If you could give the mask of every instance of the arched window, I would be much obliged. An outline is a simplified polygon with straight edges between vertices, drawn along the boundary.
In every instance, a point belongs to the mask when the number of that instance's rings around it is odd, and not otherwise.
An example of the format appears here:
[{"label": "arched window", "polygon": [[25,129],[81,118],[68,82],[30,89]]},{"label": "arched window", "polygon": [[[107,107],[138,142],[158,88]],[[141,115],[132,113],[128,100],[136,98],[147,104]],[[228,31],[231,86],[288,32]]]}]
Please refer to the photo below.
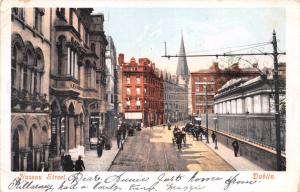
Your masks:
[{"label": "arched window", "polygon": [[65,58],[64,60],[65,56],[65,53],[64,55],[65,50],[65,46],[66,38],[64,36],[60,36],[58,39],[57,48],[58,56],[58,60],[57,73],[58,75],[62,75],[66,73],[66,69],[67,71],[65,64],[66,66]]},{"label": "arched window", "polygon": [[21,71],[23,59],[24,42],[19,34],[14,33],[12,34],[11,51],[11,82],[12,82],[11,86],[16,89],[21,89],[22,87],[22,81],[21,77],[22,71]]},{"label": "arched window", "polygon": [[[32,51],[31,50],[27,50],[26,55],[26,60],[25,64],[23,68],[23,89],[28,90],[26,91],[31,91],[31,74],[34,64],[34,56]],[[30,67],[30,71],[29,69]]]},{"label": "arched window", "polygon": [[32,80],[33,74],[33,72],[35,64],[35,51],[31,42],[27,41],[26,43],[25,41],[25,55],[23,69],[21,69],[23,76],[21,79],[23,89],[30,93],[33,93],[32,87],[33,83],[33,78]]},{"label": "arched window", "polygon": [[34,87],[33,88],[34,93],[39,93],[39,95],[42,91],[42,82],[44,70],[44,58],[42,50],[39,48],[37,48],[36,51],[36,61],[34,69],[34,71],[33,76],[34,74],[33,81],[34,81],[33,84]]},{"label": "arched window", "polygon": [[12,57],[11,66],[11,83],[12,87],[16,88],[17,86],[16,82],[17,72],[17,65],[18,51],[17,46],[14,46],[13,49]]}]

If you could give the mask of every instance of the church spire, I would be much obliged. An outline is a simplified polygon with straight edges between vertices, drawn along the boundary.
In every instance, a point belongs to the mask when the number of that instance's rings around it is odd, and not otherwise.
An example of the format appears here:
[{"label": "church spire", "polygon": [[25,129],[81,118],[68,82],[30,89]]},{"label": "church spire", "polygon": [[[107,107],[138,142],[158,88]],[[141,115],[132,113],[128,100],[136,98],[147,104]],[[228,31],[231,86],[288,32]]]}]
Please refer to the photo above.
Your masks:
[{"label": "church spire", "polygon": [[[176,75],[184,77],[188,77],[190,74],[190,72],[188,68],[187,61],[186,57],[179,57],[177,67]],[[185,50],[183,36],[183,34],[181,38],[181,43],[179,53],[180,56],[184,56],[186,55]]]}]

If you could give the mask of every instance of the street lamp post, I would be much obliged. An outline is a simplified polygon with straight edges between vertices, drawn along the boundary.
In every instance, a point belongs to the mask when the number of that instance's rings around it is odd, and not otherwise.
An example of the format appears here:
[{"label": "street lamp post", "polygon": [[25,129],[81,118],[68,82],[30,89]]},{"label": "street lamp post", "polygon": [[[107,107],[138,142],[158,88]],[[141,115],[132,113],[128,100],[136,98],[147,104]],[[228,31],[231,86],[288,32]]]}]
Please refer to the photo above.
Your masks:
[{"label": "street lamp post", "polygon": [[216,129],[216,127],[218,118],[216,116],[212,119],[214,120],[215,130],[215,137],[216,135],[215,139],[215,149],[218,149],[217,142],[217,136],[216,132],[217,134]]},{"label": "street lamp post", "polygon": [[206,120],[206,143],[209,143],[208,130],[208,105],[207,96],[207,92],[206,81],[204,85],[205,97],[205,106]]}]

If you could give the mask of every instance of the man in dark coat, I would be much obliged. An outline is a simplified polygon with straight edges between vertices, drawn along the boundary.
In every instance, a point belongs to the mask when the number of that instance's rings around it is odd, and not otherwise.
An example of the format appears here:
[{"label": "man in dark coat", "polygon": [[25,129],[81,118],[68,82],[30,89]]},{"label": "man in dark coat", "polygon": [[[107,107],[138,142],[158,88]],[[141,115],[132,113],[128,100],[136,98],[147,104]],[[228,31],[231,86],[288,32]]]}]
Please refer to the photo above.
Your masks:
[{"label": "man in dark coat", "polygon": [[239,145],[237,140],[234,140],[232,143],[233,148],[234,150],[234,154],[236,158],[237,156],[239,148]]},{"label": "man in dark coat", "polygon": [[81,171],[85,170],[85,168],[83,160],[82,161],[80,154],[78,157],[78,160],[76,160],[75,165],[75,171]]},{"label": "man in dark coat", "polygon": [[179,150],[181,151],[182,146],[183,136],[182,132],[180,130],[175,133],[176,137],[175,135],[176,140],[176,144],[177,144]]},{"label": "man in dark coat", "polygon": [[117,131],[116,135],[117,141],[117,145],[119,149],[120,147],[120,146],[122,138],[122,130],[119,128]]},{"label": "man in dark coat", "polygon": [[215,143],[216,135],[214,131],[213,132],[211,136],[213,141],[213,143]]},{"label": "man in dark coat", "polygon": [[64,166],[64,170],[67,171],[74,171],[74,165],[70,155],[66,155],[65,158],[64,162],[65,162]]}]

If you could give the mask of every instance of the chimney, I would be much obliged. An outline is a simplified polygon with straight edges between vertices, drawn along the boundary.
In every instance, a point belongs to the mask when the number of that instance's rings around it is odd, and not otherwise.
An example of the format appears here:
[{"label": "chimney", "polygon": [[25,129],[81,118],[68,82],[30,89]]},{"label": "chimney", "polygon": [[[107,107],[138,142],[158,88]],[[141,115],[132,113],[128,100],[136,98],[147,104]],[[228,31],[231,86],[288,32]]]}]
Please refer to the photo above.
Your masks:
[{"label": "chimney", "polygon": [[125,64],[124,63],[124,54],[122,53],[120,53],[118,59],[118,61],[119,65]]}]

